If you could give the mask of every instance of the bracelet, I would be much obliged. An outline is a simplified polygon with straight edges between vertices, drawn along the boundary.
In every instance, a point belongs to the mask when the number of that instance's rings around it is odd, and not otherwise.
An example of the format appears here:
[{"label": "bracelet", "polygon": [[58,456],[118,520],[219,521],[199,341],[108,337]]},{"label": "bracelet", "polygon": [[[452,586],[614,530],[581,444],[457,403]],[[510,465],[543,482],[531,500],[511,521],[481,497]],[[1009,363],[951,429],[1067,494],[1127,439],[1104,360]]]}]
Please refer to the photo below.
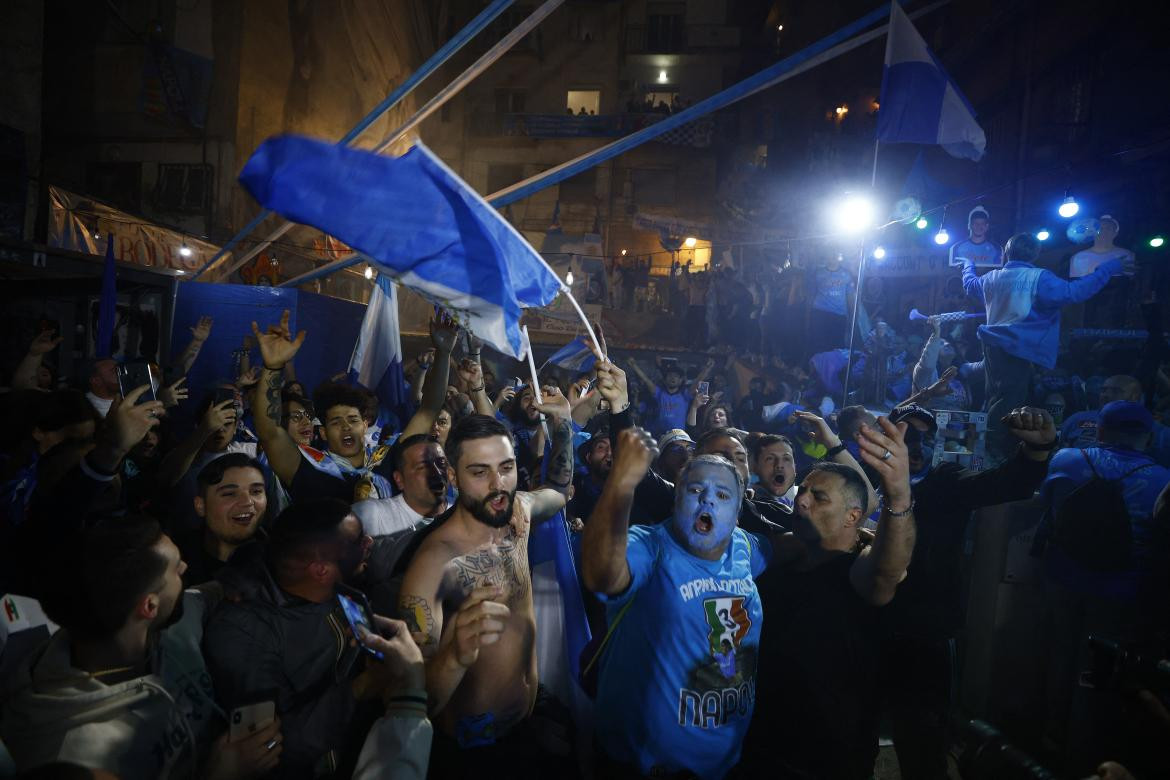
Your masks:
[{"label": "bracelet", "polygon": [[1059,446],[1059,439],[1055,439],[1047,444],[1034,444],[1030,442],[1023,442],[1024,447],[1029,450],[1037,452],[1046,452],[1055,449]]},{"label": "bracelet", "polygon": [[485,385],[482,385],[476,388],[469,388],[468,392],[477,392],[484,391],[485,389]]},{"label": "bracelet", "polygon": [[846,444],[842,442],[838,445],[831,448],[826,452],[825,458],[829,459],[833,458],[843,452],[847,449]]},{"label": "bracelet", "polygon": [[908,516],[913,512],[915,505],[913,497],[909,506],[904,510],[897,512],[894,511],[883,501],[881,505],[883,512],[887,517],[894,518],[899,518]]},{"label": "bracelet", "polygon": [[282,371],[284,366],[277,367],[273,367],[269,366],[265,362],[264,368],[269,371],[278,372]]}]

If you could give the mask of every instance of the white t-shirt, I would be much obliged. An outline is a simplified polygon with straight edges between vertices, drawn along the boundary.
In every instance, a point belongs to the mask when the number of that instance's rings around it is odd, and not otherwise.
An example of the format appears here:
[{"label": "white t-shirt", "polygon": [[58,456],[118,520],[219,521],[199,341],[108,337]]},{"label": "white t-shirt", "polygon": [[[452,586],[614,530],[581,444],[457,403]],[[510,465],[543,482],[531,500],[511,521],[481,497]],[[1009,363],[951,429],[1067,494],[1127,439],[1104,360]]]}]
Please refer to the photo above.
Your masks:
[{"label": "white t-shirt", "polygon": [[383,499],[366,499],[353,504],[352,510],[362,521],[364,532],[371,536],[380,536],[418,527],[430,523],[434,518],[425,517],[414,511],[407,503],[402,493],[389,498]]},{"label": "white t-shirt", "polygon": [[104,399],[97,396],[91,391],[87,391],[85,395],[91,404],[103,419],[107,416],[112,405],[113,399]]},{"label": "white t-shirt", "polygon": [[1124,263],[1126,258],[1134,256],[1130,250],[1119,247],[1115,247],[1107,252],[1097,252],[1091,248],[1075,253],[1070,262],[1069,278],[1079,278],[1091,274],[1098,266],[1112,259],[1118,259]]}]

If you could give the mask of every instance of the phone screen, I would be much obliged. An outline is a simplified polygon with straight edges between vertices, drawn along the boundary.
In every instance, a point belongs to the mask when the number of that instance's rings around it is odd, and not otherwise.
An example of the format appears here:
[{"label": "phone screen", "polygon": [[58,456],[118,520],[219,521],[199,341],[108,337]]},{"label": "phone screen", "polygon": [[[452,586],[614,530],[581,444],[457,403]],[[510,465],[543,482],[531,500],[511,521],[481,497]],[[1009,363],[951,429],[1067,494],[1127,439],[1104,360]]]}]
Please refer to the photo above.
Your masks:
[{"label": "phone screen", "polygon": [[236,393],[232,388],[220,387],[215,390],[214,399],[213,404],[218,405],[228,401],[235,401],[236,397]]},{"label": "phone screen", "polygon": [[703,395],[709,395],[709,382],[704,381],[698,383],[698,394]]},{"label": "phone screen", "polygon": [[138,398],[136,405],[157,399],[158,382],[151,367],[148,363],[131,363],[129,364],[119,364],[117,371],[120,391],[123,397],[130,392],[143,385],[148,385],[148,389]]},{"label": "phone screen", "polygon": [[337,596],[352,632],[360,647],[367,652],[380,659],[384,657],[381,652],[371,649],[361,641],[361,636],[357,626],[362,626],[371,633],[375,633],[372,619],[368,607],[364,602],[364,597],[360,604],[356,597],[351,597],[343,593],[338,593]]}]

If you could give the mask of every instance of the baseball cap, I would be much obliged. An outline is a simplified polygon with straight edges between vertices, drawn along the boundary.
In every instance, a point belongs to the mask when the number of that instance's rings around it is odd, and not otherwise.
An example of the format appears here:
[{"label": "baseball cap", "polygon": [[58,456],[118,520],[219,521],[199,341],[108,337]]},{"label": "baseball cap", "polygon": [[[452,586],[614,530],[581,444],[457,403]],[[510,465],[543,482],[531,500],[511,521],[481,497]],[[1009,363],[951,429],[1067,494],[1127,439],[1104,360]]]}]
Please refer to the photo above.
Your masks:
[{"label": "baseball cap", "polygon": [[669,430],[663,434],[659,442],[660,451],[664,451],[670,446],[675,443],[681,442],[694,444],[693,440],[685,430],[676,428]]},{"label": "baseball cap", "polygon": [[937,434],[938,427],[934,413],[928,409],[918,404],[911,403],[899,406],[894,408],[889,415],[889,420],[894,423],[916,419],[920,420],[927,424],[931,434]]},{"label": "baseball cap", "polygon": [[1154,420],[1150,412],[1140,403],[1122,400],[1108,403],[1102,409],[1099,416],[1099,426],[1116,430],[1142,432],[1149,432],[1153,430]]}]

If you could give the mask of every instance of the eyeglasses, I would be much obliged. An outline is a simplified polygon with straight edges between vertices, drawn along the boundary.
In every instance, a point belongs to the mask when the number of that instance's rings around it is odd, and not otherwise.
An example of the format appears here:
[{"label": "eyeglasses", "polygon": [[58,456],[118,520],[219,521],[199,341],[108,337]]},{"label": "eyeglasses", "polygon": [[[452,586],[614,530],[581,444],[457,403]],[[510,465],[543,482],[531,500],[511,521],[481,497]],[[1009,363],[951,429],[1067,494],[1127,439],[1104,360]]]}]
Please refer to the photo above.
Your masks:
[{"label": "eyeglasses", "polygon": [[290,421],[298,423],[305,420],[311,420],[313,416],[309,413],[304,411],[289,412],[288,418]]}]

